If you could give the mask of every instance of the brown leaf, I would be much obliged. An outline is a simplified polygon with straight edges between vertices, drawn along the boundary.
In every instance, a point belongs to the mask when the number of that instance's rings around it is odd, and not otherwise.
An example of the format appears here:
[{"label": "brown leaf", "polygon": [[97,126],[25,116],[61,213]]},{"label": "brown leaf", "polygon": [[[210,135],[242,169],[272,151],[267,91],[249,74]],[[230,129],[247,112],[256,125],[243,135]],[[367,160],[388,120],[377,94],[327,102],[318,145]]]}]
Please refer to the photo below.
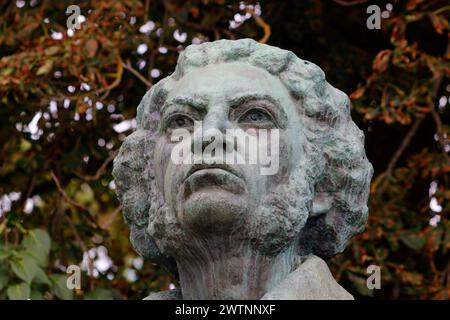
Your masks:
[{"label": "brown leaf", "polygon": [[384,72],[387,68],[390,56],[391,56],[392,51],[390,50],[381,50],[377,55],[374,61],[372,66],[374,71],[379,73]]},{"label": "brown leaf", "polygon": [[89,58],[93,58],[95,55],[97,51],[98,47],[98,42],[94,39],[89,39],[86,43],[86,49],[88,54],[87,54]]},{"label": "brown leaf", "polygon": [[429,16],[432,23],[437,33],[442,34],[444,33],[444,30],[448,29],[449,23],[443,16],[435,14],[430,14]]},{"label": "brown leaf", "polygon": [[362,97],[365,91],[365,87],[361,87],[359,88],[352,93],[351,92],[350,98],[356,100]]},{"label": "brown leaf", "polygon": [[416,9],[417,6],[425,0],[409,0],[406,6],[408,10],[412,10]]},{"label": "brown leaf", "polygon": [[51,70],[53,66],[53,61],[51,60],[46,60],[44,64],[36,71],[36,75],[41,75],[48,74]]}]

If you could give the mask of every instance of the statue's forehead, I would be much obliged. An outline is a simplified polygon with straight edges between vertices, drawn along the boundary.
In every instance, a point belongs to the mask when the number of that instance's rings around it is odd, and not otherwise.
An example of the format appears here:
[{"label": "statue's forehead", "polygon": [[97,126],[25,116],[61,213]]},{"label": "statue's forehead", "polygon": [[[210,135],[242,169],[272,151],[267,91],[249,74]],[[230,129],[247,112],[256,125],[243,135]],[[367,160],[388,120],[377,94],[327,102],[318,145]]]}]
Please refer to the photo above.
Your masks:
[{"label": "statue's forehead", "polygon": [[234,62],[232,63],[223,63],[215,65],[211,65],[193,70],[188,73],[174,84],[168,94],[167,102],[170,103],[180,98],[191,98],[203,104],[207,104],[212,100],[220,99],[227,101],[232,101],[237,100],[246,95],[264,98],[282,103],[289,95],[286,88],[282,84],[278,77],[272,75],[267,71],[244,62]]}]

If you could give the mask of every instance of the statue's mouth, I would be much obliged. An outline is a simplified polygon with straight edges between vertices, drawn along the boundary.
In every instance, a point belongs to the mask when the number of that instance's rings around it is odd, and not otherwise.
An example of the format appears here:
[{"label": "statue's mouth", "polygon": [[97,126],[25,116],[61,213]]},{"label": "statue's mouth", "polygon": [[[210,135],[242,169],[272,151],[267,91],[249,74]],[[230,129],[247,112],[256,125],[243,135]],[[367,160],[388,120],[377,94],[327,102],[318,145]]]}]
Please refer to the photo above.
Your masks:
[{"label": "statue's mouth", "polygon": [[187,172],[186,176],[184,180],[185,181],[192,175],[200,171],[210,171],[214,169],[218,169],[222,171],[224,171],[237,177],[241,179],[244,179],[241,173],[228,165],[224,164],[196,164],[191,167],[191,169]]},{"label": "statue's mouth", "polygon": [[246,186],[242,175],[236,170],[226,165],[194,165],[188,172],[186,179],[184,181],[184,194],[185,198],[189,197],[194,192],[204,189],[210,190],[213,189],[221,189],[236,194],[241,194],[245,192]]}]

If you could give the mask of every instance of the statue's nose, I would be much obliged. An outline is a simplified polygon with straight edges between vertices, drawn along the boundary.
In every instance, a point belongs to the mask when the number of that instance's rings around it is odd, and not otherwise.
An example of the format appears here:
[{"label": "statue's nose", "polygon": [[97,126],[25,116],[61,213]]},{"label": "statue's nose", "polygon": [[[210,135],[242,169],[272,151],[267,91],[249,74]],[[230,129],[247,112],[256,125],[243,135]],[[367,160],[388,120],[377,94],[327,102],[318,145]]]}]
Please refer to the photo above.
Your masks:
[{"label": "statue's nose", "polygon": [[202,146],[202,151],[212,142],[219,136],[223,137],[222,138],[223,144],[223,150],[226,150],[227,143],[231,143],[231,141],[227,141],[226,132],[227,129],[231,129],[232,125],[228,118],[228,115],[222,110],[210,110],[201,123],[201,127],[199,127],[194,134],[194,138],[192,142],[192,148],[194,149],[195,144]]},{"label": "statue's nose", "polygon": [[228,116],[223,109],[213,109],[208,112],[204,118],[202,123],[203,131],[204,134],[212,130],[217,130],[221,132],[225,133],[225,130],[231,128],[231,125],[229,121]]}]

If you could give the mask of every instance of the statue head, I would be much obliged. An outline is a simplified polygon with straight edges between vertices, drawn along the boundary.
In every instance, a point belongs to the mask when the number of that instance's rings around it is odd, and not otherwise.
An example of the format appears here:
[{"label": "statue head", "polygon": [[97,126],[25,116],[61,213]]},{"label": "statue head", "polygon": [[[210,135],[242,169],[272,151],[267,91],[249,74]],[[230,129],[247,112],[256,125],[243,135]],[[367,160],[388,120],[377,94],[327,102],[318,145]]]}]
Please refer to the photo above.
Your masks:
[{"label": "statue head", "polygon": [[[137,130],[126,138],[114,163],[113,172],[125,219],[130,228],[132,244],[142,256],[153,262],[172,268],[174,259],[193,254],[192,248],[208,247],[219,250],[232,242],[243,248],[248,247],[266,256],[275,255],[290,247],[300,256],[312,254],[327,259],[342,251],[350,238],[364,228],[368,214],[367,203],[372,167],[365,155],[363,133],[351,119],[349,97],[328,83],[322,70],[313,63],[300,59],[291,52],[246,39],[238,40],[223,40],[189,46],[181,53],[174,73],[156,84],[145,94],[137,110]],[[253,149],[239,148],[244,142],[258,141],[257,149],[269,150],[269,163],[246,161]],[[213,140],[216,150],[208,163],[191,161],[186,151],[207,150]],[[218,147],[235,151],[235,155],[245,161],[223,162],[216,161]],[[212,132],[223,135],[220,145],[208,136]],[[181,154],[181,161],[173,161],[174,153]],[[230,131],[239,133],[231,138],[225,134]],[[189,134],[178,140],[180,131]]]}]

